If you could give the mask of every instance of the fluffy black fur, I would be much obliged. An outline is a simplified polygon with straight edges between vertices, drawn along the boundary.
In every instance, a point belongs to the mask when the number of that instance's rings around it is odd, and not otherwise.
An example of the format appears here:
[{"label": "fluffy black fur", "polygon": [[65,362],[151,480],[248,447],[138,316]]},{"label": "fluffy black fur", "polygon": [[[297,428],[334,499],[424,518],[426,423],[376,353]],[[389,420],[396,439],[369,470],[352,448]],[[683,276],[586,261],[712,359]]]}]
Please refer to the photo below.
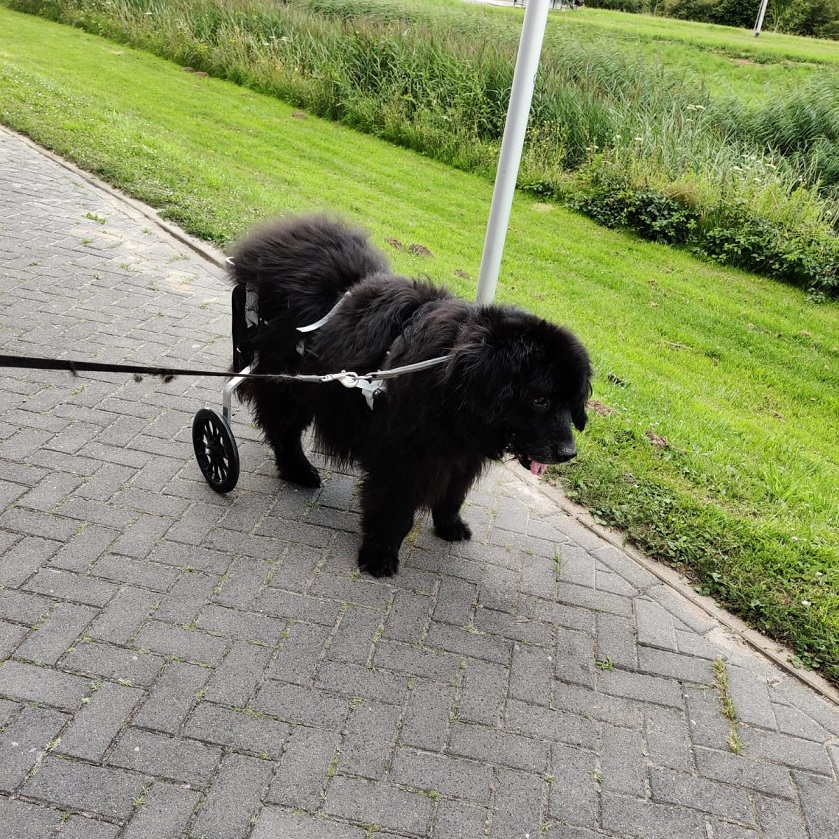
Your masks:
[{"label": "fluffy black fur", "polygon": [[[251,342],[258,356],[257,373],[329,373],[345,370],[365,373],[447,355],[445,364],[389,380],[371,411],[361,393],[337,383],[320,384],[251,379],[238,388],[274,452],[280,477],[306,487],[320,486],[320,477],[303,452],[300,435],[313,423],[318,444],[335,462],[359,464],[364,473],[361,494],[363,540],[358,557],[359,566],[376,577],[393,575],[398,569],[398,552],[420,506],[431,509],[436,534],[449,541],[468,539],[472,533],[459,514],[468,490],[488,463],[511,451],[525,467],[540,475],[546,464],[566,461],[576,455],[572,425],[582,431],[586,423],[585,405],[590,392],[591,366],[585,349],[570,332],[514,307],[468,303],[431,284],[392,275],[384,257],[370,246],[364,232],[320,216],[277,221],[246,237],[233,248],[233,280],[258,288],[260,324]],[[303,355],[296,349],[302,335],[295,328],[313,323],[330,311],[348,288],[353,292],[328,323],[306,336]]]}]

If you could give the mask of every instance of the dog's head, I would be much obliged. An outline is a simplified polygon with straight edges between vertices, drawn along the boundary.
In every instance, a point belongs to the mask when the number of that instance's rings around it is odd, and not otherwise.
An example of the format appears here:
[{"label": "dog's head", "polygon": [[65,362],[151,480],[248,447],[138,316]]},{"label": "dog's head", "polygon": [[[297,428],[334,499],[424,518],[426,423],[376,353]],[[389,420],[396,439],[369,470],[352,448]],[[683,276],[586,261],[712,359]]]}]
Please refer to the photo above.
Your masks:
[{"label": "dog's head", "polygon": [[591,393],[592,370],[588,354],[578,339],[569,331],[523,311],[495,306],[477,308],[475,318],[451,353],[449,369],[451,382],[460,392],[461,408],[491,428],[504,447],[514,455],[524,467],[537,475],[543,474],[547,464],[565,462],[577,455],[573,427],[582,432],[587,422],[586,403]]}]

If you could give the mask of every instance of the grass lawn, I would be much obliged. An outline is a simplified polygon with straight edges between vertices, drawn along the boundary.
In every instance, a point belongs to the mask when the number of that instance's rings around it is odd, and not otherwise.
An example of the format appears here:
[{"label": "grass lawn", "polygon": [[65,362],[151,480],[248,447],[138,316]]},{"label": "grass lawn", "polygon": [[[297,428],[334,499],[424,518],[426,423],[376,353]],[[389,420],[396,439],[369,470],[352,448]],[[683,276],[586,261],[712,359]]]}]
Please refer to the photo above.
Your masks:
[{"label": "grass lawn", "polygon": [[[605,230],[562,209],[519,196],[514,207],[498,296],[573,328],[590,349],[596,366],[593,421],[580,441],[579,460],[558,471],[558,480],[605,521],[620,525],[640,547],[690,573],[700,586],[765,632],[793,645],[799,657],[839,682],[839,434],[839,306],[812,304],[804,293],[773,281],[704,264],[683,253]],[[223,245],[257,220],[276,213],[331,208],[367,226],[403,273],[425,274],[473,297],[492,184],[333,124],[306,116],[275,100],[191,72],[146,54],[0,7],[0,120],[156,207],[191,232]],[[425,245],[433,255],[423,258],[388,248],[386,238]]]}]

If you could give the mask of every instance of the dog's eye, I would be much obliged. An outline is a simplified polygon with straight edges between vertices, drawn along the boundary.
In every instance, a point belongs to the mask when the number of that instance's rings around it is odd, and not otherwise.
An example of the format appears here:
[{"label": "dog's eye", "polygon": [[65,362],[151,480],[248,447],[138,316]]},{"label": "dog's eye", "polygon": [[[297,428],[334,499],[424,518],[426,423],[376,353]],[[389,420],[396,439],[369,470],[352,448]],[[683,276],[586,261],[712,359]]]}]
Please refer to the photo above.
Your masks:
[{"label": "dog's eye", "polygon": [[538,408],[546,408],[549,404],[549,398],[542,396],[533,399],[532,402],[533,405]]}]

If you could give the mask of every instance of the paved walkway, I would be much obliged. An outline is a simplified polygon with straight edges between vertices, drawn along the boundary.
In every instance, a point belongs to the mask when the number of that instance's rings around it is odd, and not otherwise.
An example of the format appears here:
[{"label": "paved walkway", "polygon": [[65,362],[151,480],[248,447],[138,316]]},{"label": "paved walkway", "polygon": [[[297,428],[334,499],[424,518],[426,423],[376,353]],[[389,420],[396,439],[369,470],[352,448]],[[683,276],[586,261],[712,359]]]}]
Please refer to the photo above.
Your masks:
[{"label": "paved walkway", "polygon": [[[221,405],[220,380],[133,381],[129,376],[0,371],[0,743],[0,836],[4,839],[198,839],[395,839],[399,837],[529,839],[825,839],[839,835],[839,713],[837,707],[754,651],[637,559],[582,524],[522,470],[499,467],[471,495],[467,511],[476,539],[460,547],[442,543],[422,521],[406,543],[400,576],[377,582],[355,571],[358,519],[353,477],[332,472],[321,491],[300,492],[276,480],[269,455],[239,407],[233,421],[244,467],[239,485],[227,498],[211,492],[191,455],[190,424],[199,407]],[[0,352],[146,363],[175,361],[222,369],[230,362],[228,292],[217,264],[172,236],[150,216],[0,128]],[[724,659],[742,752],[734,755],[712,670],[714,659]]]}]

